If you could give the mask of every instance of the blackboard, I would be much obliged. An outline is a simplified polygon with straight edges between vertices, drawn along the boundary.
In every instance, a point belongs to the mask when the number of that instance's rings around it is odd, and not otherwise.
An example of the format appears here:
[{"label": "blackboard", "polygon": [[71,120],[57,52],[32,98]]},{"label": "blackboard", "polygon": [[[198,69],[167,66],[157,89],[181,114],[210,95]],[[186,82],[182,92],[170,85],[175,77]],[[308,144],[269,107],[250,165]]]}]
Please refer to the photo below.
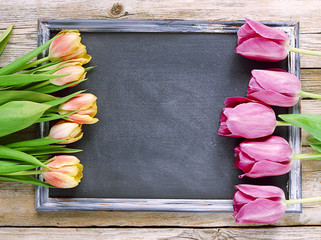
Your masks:
[{"label": "blackboard", "polygon": [[[97,66],[87,74],[88,80],[62,93],[65,94],[85,89],[98,97],[98,112],[97,117],[101,120],[96,124],[83,126],[84,138],[69,147],[84,149],[83,152],[75,154],[81,161],[84,166],[84,176],[80,185],[72,189],[49,189],[48,199],[90,199],[96,201],[100,199],[180,199],[189,200],[198,199],[231,200],[235,191],[234,185],[245,183],[265,185],[275,185],[281,187],[289,198],[289,175],[257,179],[239,178],[240,171],[234,168],[234,147],[242,140],[217,135],[219,120],[225,97],[245,96],[252,69],[281,68],[290,71],[291,59],[275,63],[266,63],[249,60],[234,53],[236,42],[235,31],[218,32],[196,31],[190,27],[195,23],[183,21],[181,25],[175,28],[170,22],[160,22],[170,30],[160,32],[153,21],[146,32],[146,24],[136,25],[131,22],[126,25],[127,21],[116,21],[116,26],[111,30],[112,20],[109,25],[105,22],[106,29],[96,29],[102,26],[95,23],[89,24],[81,31],[82,41],[87,47],[88,52],[93,58],[88,66]],[[289,139],[291,134],[286,127],[280,127],[274,133]],[[78,22],[66,24],[58,21],[62,28],[77,28]],[[275,108],[276,113],[293,112],[292,108]],[[51,37],[61,29],[52,27],[49,32]]]}]

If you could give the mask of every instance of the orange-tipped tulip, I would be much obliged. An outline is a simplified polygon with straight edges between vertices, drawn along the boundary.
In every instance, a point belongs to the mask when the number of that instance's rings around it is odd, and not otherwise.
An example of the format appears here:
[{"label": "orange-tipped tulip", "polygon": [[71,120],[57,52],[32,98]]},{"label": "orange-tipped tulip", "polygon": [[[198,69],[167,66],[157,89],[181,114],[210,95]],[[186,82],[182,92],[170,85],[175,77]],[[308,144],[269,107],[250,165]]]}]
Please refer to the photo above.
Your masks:
[{"label": "orange-tipped tulip", "polygon": [[42,175],[47,182],[52,185],[58,188],[72,188],[77,186],[83,176],[82,172],[83,170],[83,166],[78,158],[74,156],[64,155],[60,155],[55,157],[50,163],[46,164],[50,169],[42,169]]},{"label": "orange-tipped tulip", "polygon": [[58,70],[53,74],[57,75],[61,75],[60,74],[64,75],[65,74],[69,74],[68,76],[52,79],[49,80],[51,84],[53,84],[59,86],[61,86],[70,83],[80,80],[82,80],[85,78],[86,74],[86,72],[84,68],[78,63],[73,63],[75,64],[66,64],[66,67],[64,67]]},{"label": "orange-tipped tulip", "polygon": [[81,93],[72,98],[59,106],[58,112],[61,114],[64,114],[78,110],[77,112],[68,116],[68,118],[74,122],[81,124],[91,124],[95,123],[99,120],[98,119],[93,117],[97,114],[97,106],[96,102],[97,98],[96,96],[90,93]]},{"label": "orange-tipped tulip", "polygon": [[50,129],[49,138],[54,139],[62,140],[66,140],[66,142],[59,143],[61,144],[65,144],[74,142],[79,140],[82,138],[83,134],[81,127],[81,125],[77,123],[65,121],[66,120],[62,120],[57,123]]},{"label": "orange-tipped tulip", "polygon": [[78,59],[80,58],[84,60],[84,63],[88,63],[91,59],[91,56],[87,54],[86,47],[82,44],[80,43],[81,39],[79,31],[75,30],[71,30],[67,31],[65,30],[60,32],[57,34],[62,34],[62,35],[55,39],[51,44],[49,50],[49,57],[51,61],[55,61],[60,59],[64,61],[74,59]]}]

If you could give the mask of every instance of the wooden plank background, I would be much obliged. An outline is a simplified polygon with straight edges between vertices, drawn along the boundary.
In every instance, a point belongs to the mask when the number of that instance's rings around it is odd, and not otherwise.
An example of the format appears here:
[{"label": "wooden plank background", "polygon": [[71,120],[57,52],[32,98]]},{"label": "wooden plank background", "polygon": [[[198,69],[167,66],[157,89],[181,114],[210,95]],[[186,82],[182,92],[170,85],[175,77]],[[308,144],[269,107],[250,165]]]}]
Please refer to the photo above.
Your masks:
[{"label": "wooden plank background", "polygon": [[[22,183],[0,182],[0,239],[35,239],[47,239],[48,234],[54,236],[58,239],[69,235],[76,239],[252,239],[320,239],[321,233],[321,203],[304,204],[302,214],[287,214],[279,221],[269,228],[265,227],[256,228],[257,224],[237,225],[230,213],[140,213],[108,212],[35,212],[34,207],[34,187]],[[0,59],[0,67],[5,65],[36,47],[37,43],[37,19],[125,19],[129,20],[152,19],[224,20],[242,20],[245,16],[251,18],[262,21],[269,21],[300,22],[300,42],[302,48],[321,50],[321,5],[319,0],[256,0],[165,0],[161,1],[145,0],[125,0],[121,1],[91,0],[58,0],[54,1],[44,0],[0,0],[0,32],[11,24],[15,24],[12,36],[6,49]],[[301,77],[303,90],[315,93],[321,93],[321,57],[307,56],[301,56]],[[321,161],[313,160],[307,160],[302,163],[303,173],[303,197],[321,196]],[[302,103],[302,112],[321,114],[321,101],[304,99]],[[310,152],[310,148],[303,146],[303,152]],[[59,230],[56,227],[68,227]]]}]

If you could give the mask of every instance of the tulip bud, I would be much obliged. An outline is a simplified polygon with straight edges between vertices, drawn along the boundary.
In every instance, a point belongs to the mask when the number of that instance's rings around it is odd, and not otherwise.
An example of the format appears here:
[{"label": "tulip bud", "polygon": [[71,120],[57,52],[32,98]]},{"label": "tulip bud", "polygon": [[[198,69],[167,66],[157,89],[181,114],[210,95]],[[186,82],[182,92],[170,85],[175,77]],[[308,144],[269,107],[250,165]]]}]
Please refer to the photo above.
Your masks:
[{"label": "tulip bud", "polygon": [[67,142],[63,142],[59,144],[65,144],[74,142],[79,140],[82,138],[83,134],[81,127],[81,125],[77,123],[65,121],[66,120],[62,120],[57,123],[50,129],[49,138],[53,139],[62,140],[67,140]]},{"label": "tulip bud", "polygon": [[96,102],[97,98],[95,95],[88,93],[81,93],[72,98],[59,106],[58,110],[59,114],[64,114],[78,110],[77,112],[68,116],[68,118],[72,120],[73,122],[81,124],[92,124],[97,122],[98,120],[99,119],[93,117],[97,114],[97,106]]},{"label": "tulip bud", "polygon": [[218,134],[225,136],[236,137],[242,137],[251,139],[256,138],[264,137],[272,134],[276,126],[276,117],[274,111],[269,107],[265,105],[258,103],[246,98],[240,97],[232,97],[230,98],[226,98],[225,103],[225,107],[222,111],[220,120],[221,122]]},{"label": "tulip bud", "polygon": [[46,165],[50,168],[48,169],[44,168],[42,171],[42,175],[47,182],[53,186],[60,188],[72,188],[77,186],[83,176],[82,174],[83,166],[80,162],[78,158],[74,156],[64,155],[58,155],[60,156],[55,156],[53,160]]},{"label": "tulip bud", "polygon": [[81,39],[79,31],[75,30],[67,31],[65,30],[60,32],[57,34],[62,34],[62,35],[53,40],[49,48],[49,57],[51,61],[55,61],[60,59],[63,61],[74,59],[82,58],[84,61],[84,63],[88,63],[91,59],[91,58],[92,57],[87,54],[86,47],[82,44],[80,43]]},{"label": "tulip bud", "polygon": [[86,74],[85,70],[80,64],[76,63],[72,65],[68,64],[64,67],[58,70],[53,74],[57,75],[64,74],[69,74],[68,76],[52,79],[49,80],[51,84],[53,84],[59,86],[61,86],[70,83],[80,80],[82,80],[85,78]]},{"label": "tulip bud", "polygon": [[242,170],[245,174],[238,176],[241,178],[245,176],[253,178],[272,176],[276,176],[285,174],[291,170],[292,150],[287,141],[281,137],[277,136],[272,136],[267,138],[255,140],[245,140],[238,146],[234,149],[235,153],[235,167]]},{"label": "tulip bud", "polygon": [[300,80],[294,75],[281,69],[273,69],[269,70],[252,70],[252,77],[248,86],[247,94],[248,98],[255,99],[260,101],[266,104],[275,106],[288,107],[294,106],[298,101],[300,96],[301,88]]},{"label": "tulip bud", "polygon": [[286,204],[285,195],[282,189],[274,186],[260,186],[245,184],[241,184],[234,187],[238,190],[234,194],[233,200],[233,204],[234,212],[233,216],[236,220],[236,223],[256,223],[271,224],[277,221],[284,215],[286,208]]},{"label": "tulip bud", "polygon": [[275,28],[269,27],[257,21],[246,18],[246,22],[238,31],[237,36],[238,34],[237,46],[235,52],[243,56],[253,60],[262,61],[266,61],[273,62],[280,61],[286,58],[289,52],[288,47],[289,42],[289,38],[286,33],[280,30]]}]

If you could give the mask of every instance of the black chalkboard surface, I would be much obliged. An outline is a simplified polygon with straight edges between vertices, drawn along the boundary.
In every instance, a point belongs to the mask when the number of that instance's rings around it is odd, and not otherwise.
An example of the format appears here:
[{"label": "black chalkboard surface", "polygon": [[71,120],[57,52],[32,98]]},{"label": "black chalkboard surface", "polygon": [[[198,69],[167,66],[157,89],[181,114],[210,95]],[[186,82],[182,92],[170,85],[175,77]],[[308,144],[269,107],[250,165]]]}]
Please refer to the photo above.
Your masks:
[{"label": "black chalkboard surface", "polygon": [[[87,46],[88,53],[92,56],[92,60],[88,66],[97,66],[87,74],[88,80],[62,93],[65,94],[84,89],[98,97],[98,112],[97,117],[101,120],[96,124],[83,126],[84,135],[83,139],[69,146],[73,148],[82,148],[83,152],[75,154],[81,161],[84,166],[84,176],[80,185],[73,189],[50,189],[48,198],[105,199],[216,199],[232,199],[235,184],[245,183],[280,186],[288,196],[289,175],[259,179],[239,178],[240,171],[234,168],[234,147],[239,143],[240,139],[218,136],[219,121],[225,98],[233,96],[245,96],[252,69],[281,68],[288,70],[288,59],[278,63],[267,63],[251,61],[234,53],[236,42],[236,32],[217,33],[194,31],[136,31],[91,30],[87,28],[81,34],[83,43]],[[274,133],[289,139],[288,127],[280,127]],[[287,108],[275,108],[276,113],[285,113],[292,111]],[[51,28],[50,36],[55,35],[59,29]]]}]

